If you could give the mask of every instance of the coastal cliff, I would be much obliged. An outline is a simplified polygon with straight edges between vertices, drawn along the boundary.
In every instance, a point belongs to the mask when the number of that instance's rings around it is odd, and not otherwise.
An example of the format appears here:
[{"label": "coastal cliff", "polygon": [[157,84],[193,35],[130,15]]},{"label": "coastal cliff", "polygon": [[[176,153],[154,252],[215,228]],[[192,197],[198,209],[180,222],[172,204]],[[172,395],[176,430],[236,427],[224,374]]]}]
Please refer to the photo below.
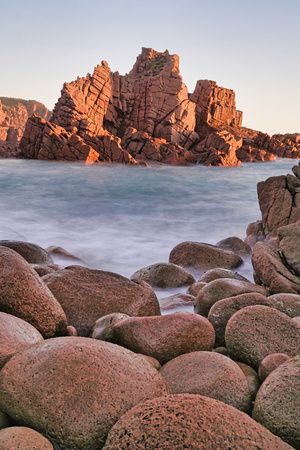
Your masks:
[{"label": "coastal cliff", "polygon": [[261,132],[242,127],[242,111],[237,110],[234,91],[217,85],[215,81],[205,79],[197,81],[194,92],[190,94],[180,74],[178,55],[170,55],[168,51],[160,53],[150,48],[143,48],[131,71],[124,75],[111,71],[106,60],[96,66],[93,73],[69,83],[64,84],[50,119],[36,112],[28,118],[23,136],[20,142],[19,157],[49,160],[81,160],[87,163],[128,163],[132,164],[152,162],[179,165],[198,163],[205,165],[235,166],[245,161],[252,162],[270,160],[280,157],[296,158],[300,157],[300,134],[294,134],[270,136]]}]

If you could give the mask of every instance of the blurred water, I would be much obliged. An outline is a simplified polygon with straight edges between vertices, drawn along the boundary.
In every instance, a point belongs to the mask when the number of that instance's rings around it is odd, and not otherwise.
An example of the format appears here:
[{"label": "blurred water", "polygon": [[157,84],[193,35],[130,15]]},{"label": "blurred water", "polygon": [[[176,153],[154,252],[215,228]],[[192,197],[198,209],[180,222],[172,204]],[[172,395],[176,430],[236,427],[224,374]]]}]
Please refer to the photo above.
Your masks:
[{"label": "blurred water", "polygon": [[[35,243],[45,248],[51,245],[60,246],[80,258],[85,266],[116,272],[128,277],[138,269],[150,264],[168,261],[169,253],[175,245],[186,240],[215,244],[220,240],[233,235],[245,239],[247,224],[261,218],[256,191],[257,182],[273,176],[291,173],[291,167],[299,162],[292,160],[278,160],[266,163],[247,164],[234,168],[193,166],[187,167],[155,166],[149,168],[143,167],[108,165],[86,166],[79,163],[67,163],[1,159],[0,164],[0,239],[22,240]],[[251,279],[251,269],[248,263],[239,271]],[[57,262],[71,263],[56,258]]]}]

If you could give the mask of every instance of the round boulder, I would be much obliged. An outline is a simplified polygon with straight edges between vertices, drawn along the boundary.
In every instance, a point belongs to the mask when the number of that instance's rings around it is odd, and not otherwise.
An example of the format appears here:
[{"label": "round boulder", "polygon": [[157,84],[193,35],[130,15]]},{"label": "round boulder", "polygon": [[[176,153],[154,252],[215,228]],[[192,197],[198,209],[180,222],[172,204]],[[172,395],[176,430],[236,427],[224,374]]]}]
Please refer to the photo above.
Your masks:
[{"label": "round boulder", "polygon": [[44,265],[53,264],[53,260],[48,252],[39,246],[35,244],[27,242],[20,241],[0,240],[0,246],[4,246],[13,250],[19,254],[30,264],[39,264]]},{"label": "round boulder", "polygon": [[290,318],[276,309],[260,305],[246,307],[235,313],[228,322],[225,332],[225,336],[226,346],[231,357],[247,364],[257,369],[264,358],[268,355],[274,353],[285,353],[291,356],[296,356],[300,351],[300,331],[295,322]]},{"label": "round boulder", "polygon": [[92,338],[101,340],[110,341],[112,340],[113,327],[119,322],[130,317],[129,315],[121,313],[113,313],[108,315],[107,315],[100,318],[96,321],[92,330],[91,337]]},{"label": "round boulder", "polygon": [[200,290],[208,283],[199,281],[194,283],[190,286],[189,287],[187,293],[192,296],[196,297]]},{"label": "round boulder", "polygon": [[180,450],[185,448],[194,449],[214,449],[229,448],[237,450],[255,448],[259,449],[288,450],[290,447],[246,414],[220,401],[199,395],[185,394],[177,394],[145,402],[136,406],[123,416],[110,431],[104,447],[105,450],[146,449],[169,449]]},{"label": "round boulder", "polygon": [[220,268],[214,268],[216,269],[211,269],[205,272],[202,276],[199,281],[203,282],[208,283],[214,280],[222,278],[229,278],[249,282],[247,279],[238,273],[228,269]]},{"label": "round boulder", "polygon": [[227,298],[236,296],[241,294],[248,293],[259,293],[264,296],[268,295],[267,294],[265,288],[249,282],[228,278],[224,278],[220,279],[217,279],[208,283],[207,285],[203,287],[199,293],[196,298],[195,305],[195,312],[205,317],[207,317],[212,306],[218,301]]},{"label": "round boulder", "polygon": [[250,254],[251,252],[251,248],[249,245],[239,238],[235,236],[233,236],[222,240],[217,243],[216,246],[223,249],[232,251],[242,256],[246,256]]},{"label": "round boulder", "polygon": [[250,409],[252,400],[250,390],[245,375],[236,363],[229,358],[216,352],[198,351],[179,356],[165,364],[159,371],[167,381],[173,394],[186,393],[203,395],[221,401],[247,413]]},{"label": "round boulder", "polygon": [[300,315],[300,295],[294,294],[282,293],[278,293],[280,294],[274,294],[270,296],[269,295],[269,300],[273,303],[275,308],[291,317],[296,317]]},{"label": "round boulder", "polygon": [[6,450],[10,449],[15,450],[19,449],[22,450],[53,450],[54,448],[50,441],[41,434],[34,430],[33,429],[21,426],[15,426],[0,430],[0,450]]},{"label": "round boulder", "polygon": [[262,382],[270,375],[270,373],[291,357],[284,353],[274,353],[269,355],[268,355],[262,360],[258,369],[258,373],[259,377]]},{"label": "round boulder", "polygon": [[271,307],[273,307],[272,302],[266,297],[258,293],[245,293],[217,301],[210,309],[208,316],[209,321],[211,322],[214,328],[216,336],[216,345],[223,346],[225,345],[225,331],[228,321],[234,313],[243,308],[249,306],[259,304]]},{"label": "round boulder", "polygon": [[131,277],[131,281],[144,281],[151,285],[159,288],[174,287],[188,286],[195,282],[194,277],[187,271],[181,267],[175,264],[167,263],[158,263],[146,267],[139,270],[134,273]]},{"label": "round boulder", "polygon": [[173,310],[177,308],[178,309],[183,309],[189,307],[193,307],[195,303],[195,297],[191,295],[178,293],[179,294],[172,295],[168,297],[164,297],[159,299],[160,307],[161,311]]},{"label": "round boulder", "polygon": [[200,270],[221,267],[230,269],[238,267],[243,263],[242,259],[236,253],[216,247],[212,245],[203,243],[187,241],[179,244],[173,248],[169,256],[169,262],[185,267],[192,267]]},{"label": "round boulder", "polygon": [[42,335],[31,325],[23,320],[19,318],[3,312],[0,312],[0,370],[4,365],[11,357],[14,353],[38,342],[44,341]]},{"label": "round boulder", "polygon": [[270,374],[261,386],[256,397],[252,417],[258,422],[296,449],[300,448],[300,424],[299,420],[300,402],[300,356],[296,356],[282,364]]},{"label": "round boulder", "polygon": [[141,317],[133,317],[122,321],[115,325],[113,329],[113,336],[114,342],[127,348],[137,353],[140,353],[154,357],[162,364],[182,354],[202,350],[211,351],[214,345],[215,336],[213,328],[208,319],[192,314],[185,312],[179,312],[163,316]]},{"label": "round boulder", "polygon": [[66,331],[66,316],[60,304],[36,272],[25,259],[13,250],[7,247],[0,246],[0,310],[18,317],[24,320],[32,325],[41,333],[44,338],[48,338],[60,335],[64,335]]},{"label": "round boulder", "polygon": [[153,289],[145,282],[136,283],[118,274],[99,270],[94,270],[79,266],[70,266],[51,274],[41,277],[48,287],[61,304],[66,314],[69,325],[75,326],[80,336],[89,336],[96,321],[103,316],[113,313],[123,313],[132,316],[160,315],[160,310],[159,303]]},{"label": "round boulder", "polygon": [[136,355],[128,350],[110,343],[82,337],[59,337],[30,347],[12,357],[0,372],[0,408],[18,423],[33,428],[45,436],[60,448],[85,449],[101,448],[109,430],[122,415],[138,403],[168,393],[169,389],[165,380],[142,356]]},{"label": "round boulder", "polygon": [[260,381],[259,377],[257,373],[254,369],[247,365],[243,363],[239,362],[237,362],[237,364],[243,372],[247,380],[252,399],[253,400],[254,400],[261,384]]}]

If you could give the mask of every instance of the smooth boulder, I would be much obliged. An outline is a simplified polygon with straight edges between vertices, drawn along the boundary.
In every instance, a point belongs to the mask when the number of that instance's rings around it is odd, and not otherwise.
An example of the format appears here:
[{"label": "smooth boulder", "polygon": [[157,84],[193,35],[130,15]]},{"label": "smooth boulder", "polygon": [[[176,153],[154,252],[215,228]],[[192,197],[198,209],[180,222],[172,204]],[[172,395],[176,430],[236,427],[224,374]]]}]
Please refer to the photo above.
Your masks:
[{"label": "smooth boulder", "polygon": [[33,344],[43,341],[42,335],[30,324],[19,318],[3,312],[0,312],[0,370],[7,361],[11,358],[13,354]]},{"label": "smooth boulder", "polygon": [[206,317],[207,317],[211,308],[217,301],[227,298],[235,296],[246,293],[259,293],[264,296],[268,295],[265,288],[249,282],[235,279],[227,278],[223,278],[221,279],[217,279],[208,283],[206,286],[201,289],[199,293],[196,297],[195,306],[195,312]]},{"label": "smooth boulder", "polygon": [[170,393],[165,379],[142,356],[136,355],[128,350],[110,343],[82,337],[59,337],[34,345],[15,355],[10,359],[0,372],[0,408],[18,423],[35,429],[53,442],[60,448],[85,449],[97,449],[102,447],[108,432],[115,422],[128,410],[140,402]]},{"label": "smooth boulder", "polygon": [[158,263],[143,268],[135,272],[130,278],[131,280],[136,281],[144,281],[152,286],[160,288],[175,287],[188,286],[195,282],[194,276],[181,267],[175,264],[167,263]]},{"label": "smooth boulder", "polygon": [[65,334],[66,330],[67,322],[66,316],[60,304],[36,272],[24,258],[16,252],[8,247],[0,246],[0,311],[14,315],[26,321],[36,328],[41,333],[44,338],[48,338]]},{"label": "smooth boulder", "polygon": [[217,242],[216,246],[223,249],[232,251],[240,255],[241,256],[246,256],[250,254],[251,252],[251,247],[245,242],[239,238],[235,236],[232,236]]},{"label": "smooth boulder", "polygon": [[185,267],[191,267],[202,270],[219,267],[231,269],[234,268],[239,267],[243,262],[239,255],[231,251],[225,250],[213,245],[197,242],[186,241],[179,244],[173,248],[169,256],[169,262]]},{"label": "smooth boulder", "polygon": [[215,334],[212,326],[207,319],[196,315],[185,312],[179,312],[163,316],[141,317],[133,317],[122,321],[115,325],[113,329],[113,336],[114,342],[127,348],[137,353],[140,353],[154,357],[162,364],[182,354],[200,350],[205,350],[209,351],[213,349],[215,338]]},{"label": "smooth boulder", "polygon": [[276,369],[282,364],[286,361],[290,359],[290,358],[291,357],[284,353],[274,353],[266,356],[261,362],[258,369],[258,374],[261,381],[262,382],[269,376],[272,371]]},{"label": "smooth boulder", "polygon": [[23,257],[28,263],[33,264],[49,265],[53,264],[53,260],[50,254],[44,249],[36,244],[31,243],[22,241],[0,240],[0,246],[4,246],[11,249],[15,251]]},{"label": "smooth boulder", "polygon": [[245,412],[249,412],[252,400],[250,390],[245,375],[237,364],[229,358],[216,352],[198,351],[179,356],[166,363],[159,371],[167,381],[173,394],[186,393],[203,395],[223,402]]},{"label": "smooth boulder", "polygon": [[134,316],[160,315],[160,308],[157,298],[152,288],[145,282],[136,283],[118,274],[106,271],[89,269],[81,266],[71,266],[42,277],[43,280],[61,304],[66,314],[69,325],[75,326],[80,336],[89,336],[96,320],[106,315],[113,313],[122,313]]},{"label": "smooth boulder", "polygon": [[234,313],[240,310],[245,307],[258,304],[273,307],[272,302],[266,297],[258,293],[245,293],[217,301],[210,309],[208,316],[209,321],[211,322],[214,328],[216,336],[216,341],[215,345],[225,346],[225,331],[227,323]]},{"label": "smooth boulder", "polygon": [[300,449],[300,423],[299,419],[300,403],[300,356],[296,356],[282,364],[270,374],[261,386],[256,397],[252,417],[258,422],[296,449]]},{"label": "smooth boulder", "polygon": [[225,278],[230,278],[248,282],[250,280],[248,280],[237,272],[235,272],[229,269],[219,268],[215,268],[213,269],[207,270],[201,277],[199,281],[203,282],[208,283],[216,279]]},{"label": "smooth boulder", "polygon": [[199,395],[185,394],[177,394],[145,402],[136,406],[123,416],[110,431],[104,447],[105,450],[146,449],[172,449],[181,450],[185,448],[191,449],[214,450],[226,448],[234,450],[251,449],[287,450],[291,448],[279,438],[244,413],[220,401]]},{"label": "smooth boulder", "polygon": [[54,448],[50,441],[41,434],[34,430],[30,428],[21,426],[15,426],[0,430],[0,450],[18,450],[16,449],[25,450],[53,450]]},{"label": "smooth boulder", "polygon": [[274,294],[270,296],[269,295],[269,299],[273,304],[275,308],[284,313],[290,317],[296,317],[300,315],[300,295],[296,294],[280,293],[278,294]]},{"label": "smooth boulder", "polygon": [[274,353],[285,353],[290,356],[295,356],[300,353],[300,330],[292,319],[274,308],[260,305],[246,307],[235,313],[228,322],[225,332],[225,336],[226,346],[231,357],[247,364],[257,369],[264,358],[268,355]]}]

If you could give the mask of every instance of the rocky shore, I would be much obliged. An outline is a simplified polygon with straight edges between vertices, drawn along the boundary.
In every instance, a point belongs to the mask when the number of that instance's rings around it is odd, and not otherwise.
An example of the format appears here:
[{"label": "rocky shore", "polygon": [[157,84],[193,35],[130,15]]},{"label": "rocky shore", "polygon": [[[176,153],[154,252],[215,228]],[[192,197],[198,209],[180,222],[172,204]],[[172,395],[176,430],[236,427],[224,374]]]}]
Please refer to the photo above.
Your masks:
[{"label": "rocky shore", "polygon": [[[292,167],[294,175],[272,177],[258,184],[258,196],[262,218],[248,227],[245,241],[233,236],[212,245],[199,242],[182,242],[172,249],[168,261],[141,268],[128,279],[118,274],[82,267],[74,257],[70,266],[60,267],[54,263],[51,255],[64,249],[54,247],[43,249],[33,243],[0,240],[0,448],[76,449],[211,448],[244,448],[277,449],[300,448],[299,394],[300,380],[300,165]],[[186,294],[180,294],[158,301],[153,289],[186,286]],[[236,271],[250,255],[252,260],[255,283],[246,279]],[[199,269],[203,274],[200,279],[195,279],[189,269]],[[185,305],[194,305],[194,313],[183,311]]]},{"label": "rocky shore", "polygon": [[198,164],[209,166],[236,166],[244,162],[269,161],[277,157],[290,158],[300,158],[300,133],[270,135],[242,126],[242,111],[236,109],[235,92],[231,89],[220,87],[214,80],[199,79],[193,92],[189,93],[180,73],[178,55],[170,55],[168,50],[162,53],[149,48],[143,48],[131,71],[124,75],[111,71],[106,60],[96,66],[93,73],[64,84],[52,114],[38,102],[2,98],[0,104],[0,157],[7,157],[67,161],[84,161],[88,164],[99,163],[138,164],[156,163],[177,165]]}]

